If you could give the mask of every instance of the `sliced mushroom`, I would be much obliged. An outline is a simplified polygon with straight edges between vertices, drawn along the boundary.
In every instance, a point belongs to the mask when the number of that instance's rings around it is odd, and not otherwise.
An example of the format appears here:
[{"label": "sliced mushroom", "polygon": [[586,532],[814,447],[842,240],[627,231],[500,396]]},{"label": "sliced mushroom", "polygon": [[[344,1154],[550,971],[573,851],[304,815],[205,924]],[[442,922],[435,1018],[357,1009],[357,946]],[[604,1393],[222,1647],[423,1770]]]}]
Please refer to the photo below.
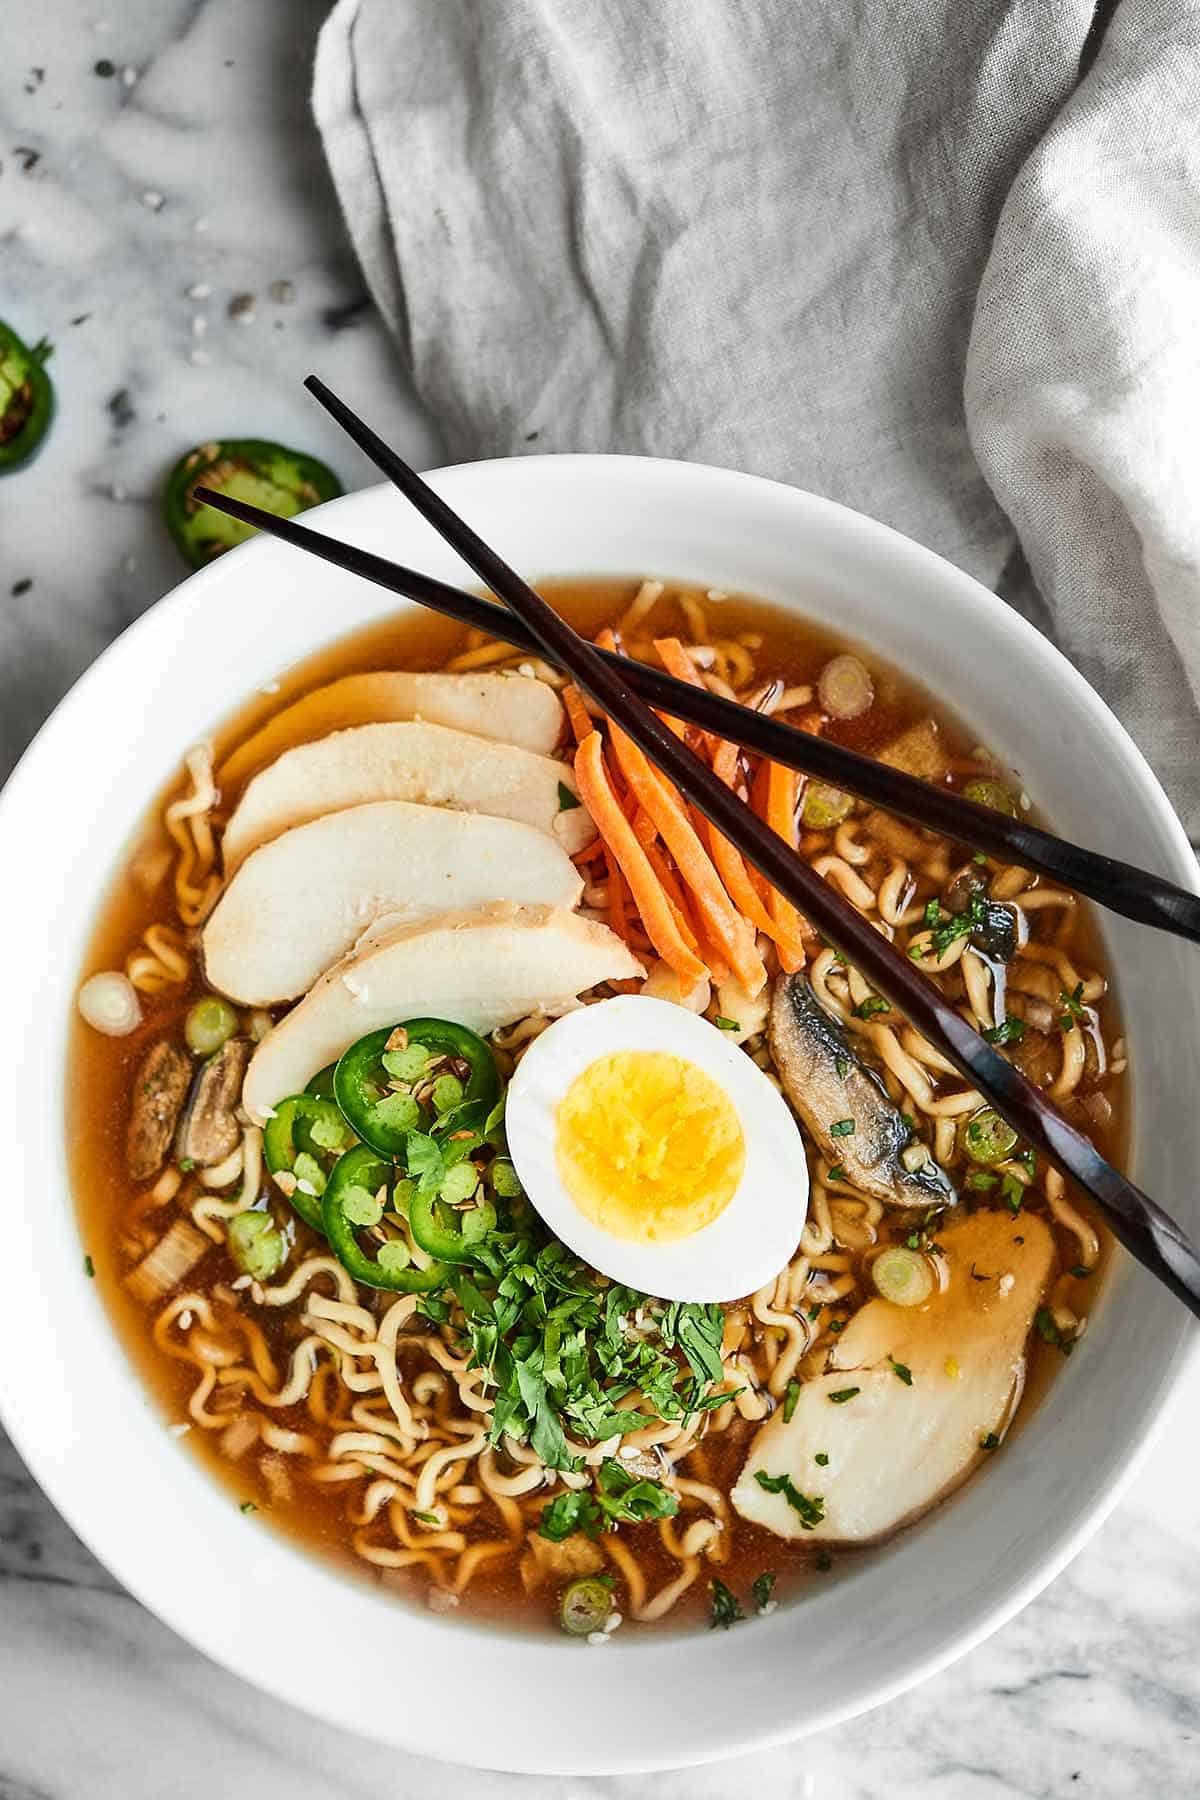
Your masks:
[{"label": "sliced mushroom", "polygon": [[185,1051],[169,1040],[162,1040],[150,1050],[139,1069],[134,1086],[132,1109],[127,1132],[127,1162],[131,1178],[139,1182],[151,1179],[163,1166],[191,1080],[191,1062]]},{"label": "sliced mushroom", "polygon": [[[874,1542],[916,1518],[951,1491],[997,1446],[1021,1389],[1026,1344],[1054,1262],[1054,1243],[1047,1224],[1035,1215],[984,1211],[951,1223],[939,1236],[946,1283],[924,1307],[910,1308],[873,1298],[854,1315],[830,1355],[827,1371],[802,1383],[790,1419],[779,1408],[757,1434],[731,1498],[741,1516],[785,1538],[848,1543]],[[757,1479],[759,1470],[770,1480],[785,1475],[812,1508],[797,1510],[782,1483],[774,1493]]]},{"label": "sliced mushroom", "polygon": [[211,1057],[204,1062],[196,1076],[188,1106],[179,1127],[177,1150],[179,1159],[203,1168],[215,1165],[229,1156],[241,1141],[241,1127],[236,1116],[242,1089],[253,1046],[247,1038],[231,1038]]},{"label": "sliced mushroom", "polygon": [[772,1056],[787,1096],[824,1154],[844,1168],[852,1185],[897,1207],[925,1209],[953,1205],[958,1197],[947,1175],[930,1153],[913,1155],[923,1147],[910,1144],[911,1131],[889,1099],[880,1077],[863,1063],[838,1022],[819,1004],[806,977],[800,973],[776,978],[769,1023],[769,1039]]}]

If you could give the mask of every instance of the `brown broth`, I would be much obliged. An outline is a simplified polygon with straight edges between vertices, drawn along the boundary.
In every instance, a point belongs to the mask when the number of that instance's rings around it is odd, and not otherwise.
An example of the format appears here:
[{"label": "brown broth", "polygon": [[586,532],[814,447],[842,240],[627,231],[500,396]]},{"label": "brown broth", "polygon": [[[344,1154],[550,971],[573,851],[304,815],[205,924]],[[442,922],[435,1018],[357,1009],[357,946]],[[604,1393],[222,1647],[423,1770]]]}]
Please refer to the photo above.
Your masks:
[{"label": "brown broth", "polygon": [[[150,1314],[123,1285],[131,1263],[124,1245],[134,1193],[125,1165],[125,1133],[133,1075],[148,1047],[167,1033],[179,1034],[184,1013],[205,987],[194,959],[188,984],[144,1001],[144,1022],[132,1036],[113,1041],[75,1021],[70,1057],[66,1118],[72,1175],[84,1245],[122,1341],[169,1423],[185,1423],[196,1369],[163,1356],[150,1336]],[[276,692],[256,695],[215,729],[218,758],[302,694],[345,674],[389,668],[436,668],[465,647],[465,633],[446,621],[419,612],[391,618],[336,643],[282,675]],[[232,1463],[217,1450],[217,1433],[192,1427],[183,1440],[228,1488],[234,1501],[256,1505],[260,1518],[357,1574],[414,1595],[424,1586],[407,1571],[381,1571],[363,1563],[349,1548],[343,1498],[338,1489],[299,1480],[291,1503],[272,1500],[252,1462]],[[823,628],[753,599],[735,597],[703,602],[723,637],[758,635],[757,670],[796,684],[813,682],[832,653],[850,647]],[[146,854],[166,845],[160,795],[101,905],[84,972],[120,967],[146,926],[173,917],[167,880],[147,895],[130,872]],[[885,668],[871,652],[861,652],[875,679],[876,704],[859,720],[830,723],[826,736],[869,754],[917,718],[935,716],[954,757],[968,758],[976,742],[940,702],[933,701],[913,682]],[[765,1569],[777,1571],[779,1598],[819,1568],[816,1553],[738,1520],[731,1559],[717,1571],[750,1610],[749,1583]],[[498,1570],[486,1564],[464,1597],[463,1611],[504,1622],[542,1625],[551,1614],[553,1591],[525,1595],[514,1563]],[[543,582],[543,590],[585,631],[593,633],[624,611],[639,585],[629,581]],[[739,1420],[722,1433],[710,1435],[688,1458],[688,1472],[729,1490],[756,1426]],[[679,1571],[651,1526],[621,1527],[655,1587]],[[1060,1353],[1033,1336],[1022,1419],[1062,1364]],[[273,1353],[283,1365],[301,1329],[291,1308],[258,1314]],[[203,1291],[230,1280],[231,1268],[225,1248],[214,1244],[186,1284]],[[1094,923],[1083,908],[1071,952],[1092,969],[1106,967]],[[1124,1141],[1122,1085],[1117,1086],[1111,1128],[1094,1134],[1106,1154],[1119,1160]],[[694,1618],[709,1604],[703,1581],[670,1613],[670,1624]],[[669,594],[653,617],[658,633],[681,628]],[[303,1405],[271,1416],[300,1431],[311,1422]],[[1120,1033],[1112,992],[1102,1003],[1109,1043]],[[1094,1307],[1104,1274],[1101,1266],[1089,1281],[1086,1306]],[[160,1234],[175,1213],[167,1206],[152,1217]],[[467,1535],[495,1536],[495,1525],[482,1519]],[[297,1245],[319,1241],[296,1219]],[[224,794],[221,808],[226,814],[238,795]]]}]

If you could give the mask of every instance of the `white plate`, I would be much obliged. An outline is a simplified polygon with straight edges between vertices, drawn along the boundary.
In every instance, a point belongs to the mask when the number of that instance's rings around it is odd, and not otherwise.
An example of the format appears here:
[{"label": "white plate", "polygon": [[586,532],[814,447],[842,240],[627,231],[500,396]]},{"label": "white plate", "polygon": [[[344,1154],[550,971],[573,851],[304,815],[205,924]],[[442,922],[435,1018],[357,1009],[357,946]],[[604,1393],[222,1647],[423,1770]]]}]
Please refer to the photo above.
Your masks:
[{"label": "white plate", "polygon": [[[751,1749],[831,1725],[892,1697],[968,1650],[1030,1599],[1078,1549],[1118,1499],[1196,1343],[1185,1311],[1137,1268],[1122,1265],[1086,1337],[1028,1426],[965,1493],[888,1549],[846,1564],[769,1618],[724,1631],[620,1635],[604,1650],[426,1616],[322,1566],[237,1508],[167,1429],[136,1378],[88,1281],[64,1164],[62,1091],[67,1022],[96,904],[148,802],[188,746],[252,692],[317,647],[394,609],[393,597],[265,539],[227,556],[161,601],[88,671],[46,726],[0,797],[0,923],[6,954],[5,1029],[0,1039],[0,1138],[7,1152],[0,1204],[7,1279],[0,1315],[0,1413],[35,1475],[82,1539],[147,1606],[211,1656],[276,1694],[338,1724],[432,1756],[514,1770],[602,1773],[682,1765]],[[590,456],[518,459],[441,471],[433,483],[513,564],[532,575],[657,575],[768,595],[881,653],[941,694],[1021,776],[1040,808],[1067,835],[1195,886],[1196,868],[1183,832],[1141,756],[1095,694],[1035,631],[963,573],[883,527],[818,498],[754,478],[685,464]],[[1135,1178],[1200,1235],[1200,992],[1192,947],[1113,918],[1104,922],[1133,1050]],[[320,527],[448,580],[466,581],[463,566],[391,490],[380,487],[325,506]]]}]

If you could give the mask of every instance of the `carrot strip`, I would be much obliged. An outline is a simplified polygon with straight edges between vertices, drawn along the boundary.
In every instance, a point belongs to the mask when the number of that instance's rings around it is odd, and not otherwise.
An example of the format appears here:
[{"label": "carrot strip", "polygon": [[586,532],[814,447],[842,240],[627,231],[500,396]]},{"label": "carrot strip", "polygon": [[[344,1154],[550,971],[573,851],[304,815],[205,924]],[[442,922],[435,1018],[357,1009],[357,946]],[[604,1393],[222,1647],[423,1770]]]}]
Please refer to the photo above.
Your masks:
[{"label": "carrot strip", "polygon": [[648,937],[659,955],[687,982],[695,985],[708,971],[682,937],[667,898],[644,851],[615,796],[605,766],[600,734],[593,730],[576,751],[575,766],[580,792],[625,879]]},{"label": "carrot strip", "polygon": [[[770,912],[764,898],[753,882],[757,872],[752,869],[735,846],[708,822],[707,833],[714,862],[732,900],[744,916],[776,943],[788,972],[804,966],[804,945],[799,935],[793,936]],[[737,745],[723,740],[718,744],[714,757],[714,771],[731,788],[735,788],[740,751]]]},{"label": "carrot strip", "polygon": [[[769,765],[767,789],[767,823],[790,847],[795,848],[797,843],[796,815],[797,779],[796,772],[772,761]],[[788,950],[799,940],[801,927],[797,909],[776,890],[772,889],[768,902],[771,914],[789,940]],[[791,973],[804,966],[804,955],[801,949],[798,963],[791,961],[780,944],[780,960],[785,972]]]},{"label": "carrot strip", "polygon": [[683,881],[693,894],[700,918],[750,996],[757,994],[766,982],[766,970],[760,958],[751,925],[737,913],[689,819],[679,794],[654,768],[636,745],[610,720],[610,729],[616,754],[630,788],[655,823],[674,860]]},{"label": "carrot strip", "polygon": [[576,684],[568,684],[562,691],[562,700],[577,746],[596,728],[586,708],[581,694]]},{"label": "carrot strip", "polygon": [[[668,673],[691,686],[702,688],[703,682],[687,650],[677,637],[654,639],[654,647]],[[696,749],[705,748],[711,753],[720,741],[699,727],[688,726],[666,714],[659,714],[678,736],[683,737]]]}]

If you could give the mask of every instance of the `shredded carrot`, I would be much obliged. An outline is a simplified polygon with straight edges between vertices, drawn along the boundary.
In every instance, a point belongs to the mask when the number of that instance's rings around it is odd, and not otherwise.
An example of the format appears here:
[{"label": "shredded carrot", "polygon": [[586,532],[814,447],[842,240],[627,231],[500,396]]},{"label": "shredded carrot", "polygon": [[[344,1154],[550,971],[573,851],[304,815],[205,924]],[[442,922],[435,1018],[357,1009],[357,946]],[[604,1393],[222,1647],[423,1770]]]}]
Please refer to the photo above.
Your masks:
[{"label": "shredded carrot", "polygon": [[600,734],[593,730],[580,745],[575,756],[576,774],[582,796],[615,861],[624,876],[648,938],[657,952],[687,983],[693,985],[709,973],[682,936],[667,897],[612,788],[604,759]]},{"label": "shredded carrot", "polygon": [[[782,961],[789,972],[804,966],[804,945],[799,935],[794,936],[772,915],[764,898],[754,884],[754,873],[737,848],[710,823],[706,822],[708,839],[714,862],[733,902],[748,920],[777,944]],[[723,740],[718,743],[714,756],[714,771],[731,788],[735,788],[740,751],[737,745]]]},{"label": "shredded carrot", "polygon": [[577,745],[581,744],[584,740],[595,728],[578,687],[573,684],[567,684],[562,691],[562,700]]},{"label": "shredded carrot", "polygon": [[624,939],[628,929],[626,902],[627,892],[624,878],[618,866],[610,861],[608,877],[608,924],[616,935]]},{"label": "shredded carrot", "polygon": [[[678,638],[654,639],[654,647],[668,673],[684,683],[702,689],[704,684],[687,650]],[[685,738],[695,750],[706,749],[711,752],[719,741],[699,727],[689,726],[665,714],[659,714],[677,735]]]},{"label": "shredded carrot", "polygon": [[[773,762],[768,765],[767,802],[767,823],[790,847],[795,848],[797,841],[796,815],[797,777],[795,771]],[[768,902],[771,914],[788,938],[788,951],[799,942],[801,927],[800,916],[795,907],[773,888]],[[798,961],[792,961],[780,943],[780,961],[786,973],[792,973],[804,966],[804,954],[801,947]]]},{"label": "shredded carrot", "polygon": [[681,877],[694,896],[698,915],[750,996],[757,994],[766,982],[766,971],[757,950],[753,929],[732,904],[676,790],[653,767],[637,746],[610,720],[613,746],[630,788],[655,823],[674,860]]}]

